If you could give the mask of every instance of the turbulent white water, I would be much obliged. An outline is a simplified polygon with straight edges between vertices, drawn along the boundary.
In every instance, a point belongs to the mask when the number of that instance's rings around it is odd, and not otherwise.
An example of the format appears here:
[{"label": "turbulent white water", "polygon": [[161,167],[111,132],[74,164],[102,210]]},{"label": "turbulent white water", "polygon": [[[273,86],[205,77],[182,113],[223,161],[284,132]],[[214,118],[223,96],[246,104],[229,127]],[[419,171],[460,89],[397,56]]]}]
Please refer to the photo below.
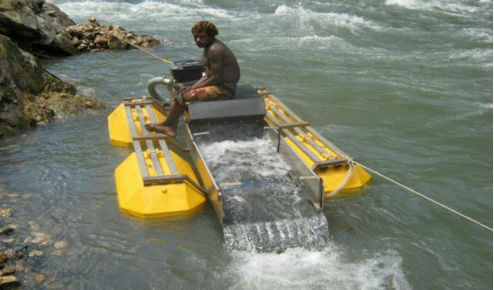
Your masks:
[{"label": "turbulent white water", "polygon": [[265,133],[262,124],[236,124],[208,126],[194,130],[201,132],[205,130],[210,134],[197,138],[199,148],[218,185],[219,184],[239,184],[224,186],[222,190],[222,203],[224,215],[223,222],[225,242],[227,247],[231,250],[237,250],[265,252],[282,252],[289,248],[297,248],[320,249],[326,245],[329,238],[328,224],[324,215],[316,210],[308,198],[306,190],[291,171],[290,167],[276,152],[276,147]]},{"label": "turbulent white water", "polygon": [[240,279],[234,288],[245,289],[275,289],[282,285],[284,289],[363,289],[367,290],[374,289],[413,289],[407,281],[406,276],[402,269],[402,259],[396,252],[388,251],[372,254],[364,253],[357,262],[352,262],[352,258],[348,257],[348,250],[331,242],[325,249],[318,251],[312,251],[301,249],[290,249],[281,255],[271,253],[257,254],[238,252],[234,253],[234,262],[232,266],[231,275],[238,275]]}]

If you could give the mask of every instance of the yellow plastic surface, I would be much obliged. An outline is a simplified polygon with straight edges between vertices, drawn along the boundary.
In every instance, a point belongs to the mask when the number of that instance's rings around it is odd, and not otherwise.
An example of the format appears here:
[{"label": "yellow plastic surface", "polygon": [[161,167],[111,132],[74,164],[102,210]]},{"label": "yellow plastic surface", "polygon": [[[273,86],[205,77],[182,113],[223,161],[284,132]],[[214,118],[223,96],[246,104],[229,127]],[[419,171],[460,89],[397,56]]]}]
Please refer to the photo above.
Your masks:
[{"label": "yellow plastic surface", "polygon": [[112,145],[119,146],[130,147],[132,144],[132,138],[129,127],[127,123],[127,119],[124,106],[122,102],[108,117],[108,122],[110,141]]},{"label": "yellow plastic surface", "polygon": [[[309,126],[296,127],[302,131],[302,133],[294,128],[288,129],[303,146],[321,161],[347,158],[348,156],[336,153],[336,151],[342,152],[336,146],[323,138],[319,138],[313,129]],[[288,110],[281,100],[268,93],[263,94],[266,106],[267,115],[270,116],[280,124],[293,123],[299,123],[303,121],[292,112]],[[324,191],[327,197],[344,182],[345,178],[350,167],[347,163],[343,165],[317,169],[315,173],[323,179]],[[356,191],[362,190],[369,181],[370,183],[371,177],[361,166],[356,165],[347,182],[338,196],[341,197]],[[290,146],[305,163],[311,169],[316,163],[297,145],[289,137],[282,135],[285,140]],[[308,140],[309,139],[323,149],[323,152],[318,151]],[[272,127],[277,127],[267,116],[264,120]],[[285,120],[274,112],[275,109],[283,115],[287,119]],[[261,89],[260,94],[264,93]]]},{"label": "yellow plastic surface", "polygon": [[[187,181],[182,181],[171,184],[161,184],[144,186],[135,152],[126,158],[124,162],[117,167],[115,171],[115,179],[119,206],[121,210],[135,216],[145,218],[161,217],[194,213],[199,210],[205,205],[206,199],[202,193]],[[180,174],[188,175],[193,180],[197,182],[196,177],[187,161],[186,161],[172,151],[170,151]],[[150,176],[156,176],[154,169],[149,167],[153,165],[147,151],[144,154]],[[162,152],[159,152],[159,160],[166,173],[169,171],[166,161],[163,156]]]},{"label": "yellow plastic surface", "polygon": [[[109,135],[111,144],[116,146],[131,147],[132,145],[132,137],[126,114],[125,106],[122,102],[108,117]],[[136,129],[136,132],[138,136],[142,135],[142,131],[138,117],[135,108],[131,108],[132,120]],[[166,115],[162,111],[157,109],[154,105],[151,105],[152,110],[158,122],[162,122],[166,119]],[[148,113],[147,109],[141,109],[146,123],[151,123]]]},{"label": "yellow plastic surface", "polygon": [[[154,148],[164,176],[173,178],[182,175],[188,176],[193,182],[177,179],[174,183],[145,185],[143,180],[136,153],[130,154],[115,170],[115,180],[119,207],[123,211],[131,215],[144,218],[148,218],[194,214],[205,206],[206,199],[202,191],[197,187],[198,181],[196,175],[188,162],[171,150],[169,152],[175,164],[177,171],[177,175],[173,175],[161,149],[155,145]],[[129,147],[133,146],[133,137],[129,125],[134,127],[137,136],[142,136],[143,132],[137,112],[134,105],[129,107],[131,116],[130,125],[125,104],[121,103],[108,117],[108,121],[110,140],[113,145]],[[153,104],[148,105],[144,104],[139,105],[140,99],[126,101],[140,107],[145,123],[152,123],[147,107],[151,109],[158,122],[162,122],[167,116]],[[145,142],[141,141],[142,154],[148,177],[159,177]]]}]

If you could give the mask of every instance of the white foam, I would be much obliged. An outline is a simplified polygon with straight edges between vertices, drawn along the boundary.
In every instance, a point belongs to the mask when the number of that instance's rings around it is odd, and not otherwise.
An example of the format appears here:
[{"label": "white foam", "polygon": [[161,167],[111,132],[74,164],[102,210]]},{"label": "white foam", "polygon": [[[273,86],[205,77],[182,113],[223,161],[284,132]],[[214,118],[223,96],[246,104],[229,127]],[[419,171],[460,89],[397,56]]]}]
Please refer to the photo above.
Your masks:
[{"label": "white foam", "polygon": [[465,29],[460,29],[457,33],[457,35],[462,36],[464,36],[463,35],[468,37],[472,40],[474,40],[492,44],[493,40],[493,38],[492,29],[488,28],[463,28]]},{"label": "white foam", "polygon": [[[371,254],[363,253],[357,261],[352,259],[342,250],[333,244],[321,252],[301,249],[290,249],[282,254],[268,253],[253,253],[233,252],[233,266],[230,274],[240,279],[234,289],[353,289],[411,289],[402,267],[402,259],[396,251],[389,251]],[[363,251],[357,248],[356,251]]]},{"label": "white foam", "polygon": [[362,28],[370,28],[378,30],[383,29],[380,26],[362,17],[343,13],[336,13],[328,12],[330,13],[316,12],[305,8],[300,5],[294,7],[290,7],[285,5],[281,5],[277,7],[274,15],[278,17],[292,18],[300,24],[300,25],[309,26],[311,22],[315,22],[321,26],[327,28],[336,26],[348,28],[353,32]]},{"label": "white foam", "polygon": [[492,49],[472,49],[468,50],[459,50],[451,54],[447,57],[452,61],[456,61],[461,60],[469,62],[473,62],[481,64],[485,67],[492,67],[493,63],[492,62],[492,56],[493,52]]},{"label": "white foam", "polygon": [[385,5],[394,5],[409,9],[418,10],[429,10],[433,11],[458,15],[462,15],[466,13],[470,14],[478,11],[479,8],[459,3],[456,1],[438,1],[416,0],[386,0]]},{"label": "white foam", "polygon": [[211,16],[218,18],[231,18],[232,16],[225,9],[213,8],[202,5],[200,1],[187,1],[187,5],[182,4],[178,5],[171,3],[149,0],[136,4],[115,2],[100,0],[85,0],[81,1],[77,1],[57,4],[60,8],[71,17],[88,18],[93,16],[102,20],[129,20],[142,19],[147,21],[151,21],[165,22],[167,18],[185,18]]},{"label": "white foam", "polygon": [[259,52],[260,51],[278,49],[291,49],[299,50],[300,48],[309,46],[318,49],[327,49],[331,48],[349,50],[354,48],[353,46],[337,36],[329,36],[307,35],[309,36],[295,37],[284,37],[280,36],[276,37],[271,37],[260,40],[259,38],[255,39],[251,38],[234,40],[229,42],[230,45],[241,46],[242,50]]},{"label": "white foam", "polygon": [[388,5],[394,5],[403,7],[411,9],[417,9],[423,7],[424,2],[417,0],[386,0],[385,4]]},{"label": "white foam", "polygon": [[493,108],[493,103],[487,103],[475,102],[474,104],[478,106],[483,109],[488,109],[492,110]]},{"label": "white foam", "polygon": [[[306,36],[298,38],[284,38],[284,41],[280,42],[294,42],[301,46],[305,46],[310,45],[317,48],[321,49],[325,49],[329,47],[346,47],[351,46],[340,38],[335,36],[329,36],[325,37],[314,35],[309,35],[311,36]],[[276,38],[279,39],[281,38]]]},{"label": "white foam", "polygon": [[[289,165],[280,158],[273,149],[273,145],[267,136],[261,139],[256,138],[246,141],[233,141],[229,140],[200,146],[204,156],[211,167],[221,166],[222,170],[218,174],[217,178],[220,180],[227,176],[231,178],[241,178],[235,174],[240,173],[250,170],[263,177],[277,176],[284,175],[290,169]],[[246,154],[249,154],[251,158],[246,158]],[[261,161],[262,166],[259,165]]]}]

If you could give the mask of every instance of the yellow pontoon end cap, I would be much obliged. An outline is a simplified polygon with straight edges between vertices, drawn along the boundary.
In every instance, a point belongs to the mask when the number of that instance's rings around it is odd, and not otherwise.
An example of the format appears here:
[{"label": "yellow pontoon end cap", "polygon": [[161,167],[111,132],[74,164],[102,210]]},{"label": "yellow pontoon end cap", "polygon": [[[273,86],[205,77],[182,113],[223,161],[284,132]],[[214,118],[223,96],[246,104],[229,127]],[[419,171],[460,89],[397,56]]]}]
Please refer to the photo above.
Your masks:
[{"label": "yellow pontoon end cap", "polygon": [[124,103],[121,103],[108,117],[109,135],[111,144],[118,146],[130,147],[132,144],[132,138],[127,120]]},{"label": "yellow pontoon end cap", "polygon": [[204,195],[186,180],[168,184],[159,184],[144,186],[144,184],[139,169],[136,154],[133,153],[123,161],[115,170],[115,175],[118,203],[121,210],[135,216],[146,218],[170,216],[182,214],[189,214],[194,212],[201,208],[206,202]]},{"label": "yellow pontoon end cap", "polygon": [[[338,167],[331,167],[323,169],[318,169],[315,174],[319,175],[323,180],[324,192],[327,198],[336,190],[343,185],[343,186],[339,195],[341,197],[345,196],[346,194],[353,193],[363,190],[366,185],[371,181],[371,177],[360,165],[356,165],[352,170],[348,164]],[[350,174],[350,176],[346,175]]]}]

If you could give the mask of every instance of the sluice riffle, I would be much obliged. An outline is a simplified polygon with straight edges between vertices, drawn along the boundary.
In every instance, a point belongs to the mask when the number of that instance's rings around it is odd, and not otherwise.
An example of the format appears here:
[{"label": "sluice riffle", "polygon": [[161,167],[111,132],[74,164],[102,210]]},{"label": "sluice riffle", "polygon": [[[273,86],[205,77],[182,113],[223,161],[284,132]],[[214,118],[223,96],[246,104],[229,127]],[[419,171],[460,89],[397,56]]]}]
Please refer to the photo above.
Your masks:
[{"label": "sluice riffle", "polygon": [[276,151],[276,145],[272,142],[262,126],[258,124],[240,124],[230,125],[226,124],[193,129],[197,132],[202,131],[210,133],[197,137],[196,141],[215,179],[222,189],[224,239],[228,249],[233,250],[265,252],[282,252],[289,248],[319,249],[324,247],[329,239],[329,232],[326,217],[316,209],[306,195],[304,186],[292,172],[290,167]]}]

